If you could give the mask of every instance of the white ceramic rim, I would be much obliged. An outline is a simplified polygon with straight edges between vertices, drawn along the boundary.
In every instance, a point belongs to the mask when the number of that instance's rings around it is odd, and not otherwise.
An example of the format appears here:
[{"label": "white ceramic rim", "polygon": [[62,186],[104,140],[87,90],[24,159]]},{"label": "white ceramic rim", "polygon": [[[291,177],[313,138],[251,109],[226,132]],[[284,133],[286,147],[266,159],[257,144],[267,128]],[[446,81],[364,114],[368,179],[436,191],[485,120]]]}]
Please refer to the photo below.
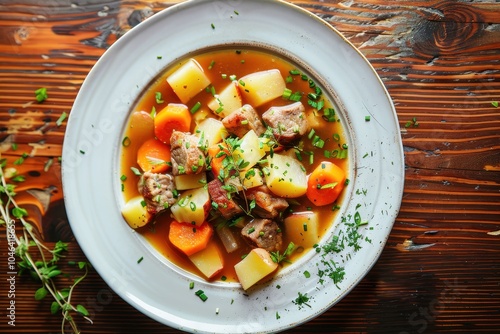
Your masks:
[{"label": "white ceramic rim", "polygon": [[[218,1],[203,0],[180,3],[156,14],[127,33],[107,50],[88,75],[76,99],[68,122],[63,149],[62,172],[66,207],[71,227],[82,249],[99,274],[116,293],[141,312],[160,322],[183,331],[201,333],[258,333],[279,332],[313,319],[341,300],[368,272],[380,256],[399,210],[404,182],[404,160],[397,117],[390,96],[373,68],[364,56],[335,29],[311,13],[291,4],[280,1]],[[319,285],[316,275],[317,254],[309,253],[289,270],[285,270],[272,281],[247,295],[236,284],[208,283],[173,266],[150,247],[139,234],[131,230],[120,215],[123,199],[120,192],[119,152],[124,125],[135,102],[144,89],[164,68],[185,55],[213,45],[247,45],[269,47],[293,60],[304,60],[310,73],[319,74],[321,83],[341,108],[340,118],[348,133],[351,182],[345,192],[344,200],[331,233],[345,232],[346,226],[340,222],[342,216],[352,216],[357,211],[371,223],[360,230],[371,242],[363,242],[361,250],[355,252],[349,248],[331,258],[345,267],[346,275],[342,283]],[[311,296],[310,307],[299,307],[292,302],[300,291]],[[195,281],[195,289],[204,289],[209,299],[202,303],[188,287],[191,281]],[[165,34],[165,31],[176,31],[180,26],[182,32],[178,35]],[[307,270],[313,275],[307,279],[302,273]],[[276,27],[280,28],[281,34],[272,34]]]}]

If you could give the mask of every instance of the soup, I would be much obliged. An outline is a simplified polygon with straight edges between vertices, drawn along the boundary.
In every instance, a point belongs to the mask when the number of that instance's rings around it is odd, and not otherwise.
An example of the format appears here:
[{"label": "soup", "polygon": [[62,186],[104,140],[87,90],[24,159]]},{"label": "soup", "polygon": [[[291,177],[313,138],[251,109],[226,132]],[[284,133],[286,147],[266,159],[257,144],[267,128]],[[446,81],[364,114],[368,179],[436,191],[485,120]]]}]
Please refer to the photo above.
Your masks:
[{"label": "soup", "polygon": [[207,51],[182,60],[170,67],[150,85],[135,105],[124,135],[121,159],[122,189],[126,204],[122,212],[129,225],[143,235],[161,254],[180,267],[205,279],[240,282],[245,290],[266,278],[272,277],[280,268],[291,263],[316,245],[331,225],[347,179],[347,146],[339,119],[335,113],[335,107],[314,80],[297,66],[277,55],[258,50],[229,48]]}]

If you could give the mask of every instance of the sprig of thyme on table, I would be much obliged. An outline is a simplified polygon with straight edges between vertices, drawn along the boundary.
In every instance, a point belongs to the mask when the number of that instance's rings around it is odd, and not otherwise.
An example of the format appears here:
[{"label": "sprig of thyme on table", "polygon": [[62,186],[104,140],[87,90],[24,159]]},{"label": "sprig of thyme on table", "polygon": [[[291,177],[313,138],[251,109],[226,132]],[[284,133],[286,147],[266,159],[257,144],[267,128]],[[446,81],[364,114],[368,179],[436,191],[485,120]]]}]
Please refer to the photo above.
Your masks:
[{"label": "sprig of thyme on table", "polygon": [[[19,275],[27,273],[42,285],[35,293],[34,298],[39,301],[48,295],[52,295],[51,313],[55,314],[60,311],[62,315],[61,333],[65,333],[65,328],[69,325],[74,333],[80,333],[77,326],[73,315],[78,314],[91,323],[88,312],[83,305],[74,305],[71,300],[74,289],[87,275],[90,264],[86,262],[78,262],[79,269],[84,270],[83,275],[75,279],[68,288],[59,289],[56,284],[55,278],[64,275],[56,263],[64,256],[69,244],[60,241],[55,244],[53,249],[49,248],[37,237],[32,226],[25,218],[29,213],[15,202],[15,184],[6,183],[8,178],[16,183],[25,179],[13,178],[18,172],[9,167],[9,172],[5,174],[4,169],[7,163],[7,159],[0,159],[0,224],[6,227],[6,238],[10,249],[15,247],[15,253],[20,261],[16,264],[19,268]],[[16,230],[16,223],[21,223],[22,228],[19,234]]]}]

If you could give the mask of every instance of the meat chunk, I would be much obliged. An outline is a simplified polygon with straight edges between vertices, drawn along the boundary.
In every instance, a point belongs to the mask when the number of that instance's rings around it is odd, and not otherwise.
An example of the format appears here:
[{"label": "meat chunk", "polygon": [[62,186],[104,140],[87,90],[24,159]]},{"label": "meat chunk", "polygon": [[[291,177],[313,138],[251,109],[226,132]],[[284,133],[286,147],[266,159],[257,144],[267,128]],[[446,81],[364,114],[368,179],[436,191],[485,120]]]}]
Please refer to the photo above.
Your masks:
[{"label": "meat chunk", "polygon": [[289,105],[269,108],[262,116],[263,119],[268,126],[272,128],[274,134],[280,144],[286,144],[290,143],[304,135],[308,129],[308,125],[305,112],[305,108],[301,102],[296,102]]},{"label": "meat chunk", "polygon": [[279,250],[282,245],[282,234],[280,229],[277,223],[272,220],[268,219],[254,219],[249,223],[242,229],[241,234],[246,242],[251,246],[255,248],[263,248],[270,252]]},{"label": "meat chunk", "polygon": [[191,174],[198,174],[202,172],[206,169],[206,165],[204,152],[199,148],[200,139],[195,135],[189,133],[177,131],[173,131],[170,141],[171,150],[172,175]]},{"label": "meat chunk", "polygon": [[252,106],[246,103],[245,105],[231,113],[222,120],[222,122],[226,129],[231,133],[241,138],[250,130],[254,130],[257,135],[259,136],[264,133],[266,129],[260,119],[258,114]]},{"label": "meat chunk", "polygon": [[228,197],[228,192],[223,188],[223,184],[220,180],[216,178],[208,183],[208,191],[212,201],[217,204],[217,208],[224,218],[229,219],[239,214],[243,213],[243,211],[236,201],[232,198]]},{"label": "meat chunk", "polygon": [[256,207],[253,209],[253,213],[258,216],[262,218],[270,218],[275,219],[279,214],[279,213],[286,209],[289,205],[287,201],[284,198],[276,197],[271,193],[267,186],[263,185],[258,187],[248,189],[246,193],[247,199],[251,201],[255,200]]},{"label": "meat chunk", "polygon": [[147,211],[151,216],[153,216],[168,208],[176,202],[176,198],[174,196],[175,185],[173,176],[169,174],[164,174],[145,172],[142,177],[139,183],[139,190],[145,200]]}]

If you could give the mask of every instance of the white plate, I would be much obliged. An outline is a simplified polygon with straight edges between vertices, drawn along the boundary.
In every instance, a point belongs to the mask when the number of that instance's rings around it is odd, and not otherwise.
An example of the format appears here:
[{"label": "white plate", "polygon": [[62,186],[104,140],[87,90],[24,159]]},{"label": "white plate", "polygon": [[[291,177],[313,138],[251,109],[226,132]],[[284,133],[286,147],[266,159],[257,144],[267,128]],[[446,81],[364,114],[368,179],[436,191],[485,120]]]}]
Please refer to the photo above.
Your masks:
[{"label": "white plate", "polygon": [[[403,156],[398,123],[390,97],[376,73],[365,58],[331,26],[310,13],[288,3],[262,0],[252,1],[187,1],[162,11],[136,27],[119,39],[98,61],[83,84],[71,112],[64,142],[62,167],[65,202],[72,230],[86,255],[100,275],[115,292],[140,311],[161,323],[185,331],[203,333],[241,333],[278,332],[311,320],[339,301],[363,278],[377,260],[385,244],[400,206],[404,176]],[[249,45],[267,47],[293,60],[303,60],[310,72],[321,77],[316,77],[339,106],[343,125],[347,129],[350,155],[350,181],[332,234],[346,233],[346,224],[341,222],[341,217],[351,217],[357,212],[370,223],[359,230],[363,236],[362,247],[357,253],[350,247],[328,258],[345,267],[345,279],[336,285],[331,282],[320,285],[317,274],[320,255],[311,252],[264,287],[247,295],[234,283],[207,283],[174,267],[147,244],[140,235],[129,228],[119,212],[124,202],[120,191],[119,153],[124,125],[139,94],[166,66],[190,53],[214,45]],[[300,307],[293,302],[300,293],[310,296],[309,305]],[[208,297],[206,302],[201,301],[193,292],[203,289]],[[195,281],[195,289],[189,290],[190,281]],[[310,279],[303,275],[305,269],[311,273]]]}]

